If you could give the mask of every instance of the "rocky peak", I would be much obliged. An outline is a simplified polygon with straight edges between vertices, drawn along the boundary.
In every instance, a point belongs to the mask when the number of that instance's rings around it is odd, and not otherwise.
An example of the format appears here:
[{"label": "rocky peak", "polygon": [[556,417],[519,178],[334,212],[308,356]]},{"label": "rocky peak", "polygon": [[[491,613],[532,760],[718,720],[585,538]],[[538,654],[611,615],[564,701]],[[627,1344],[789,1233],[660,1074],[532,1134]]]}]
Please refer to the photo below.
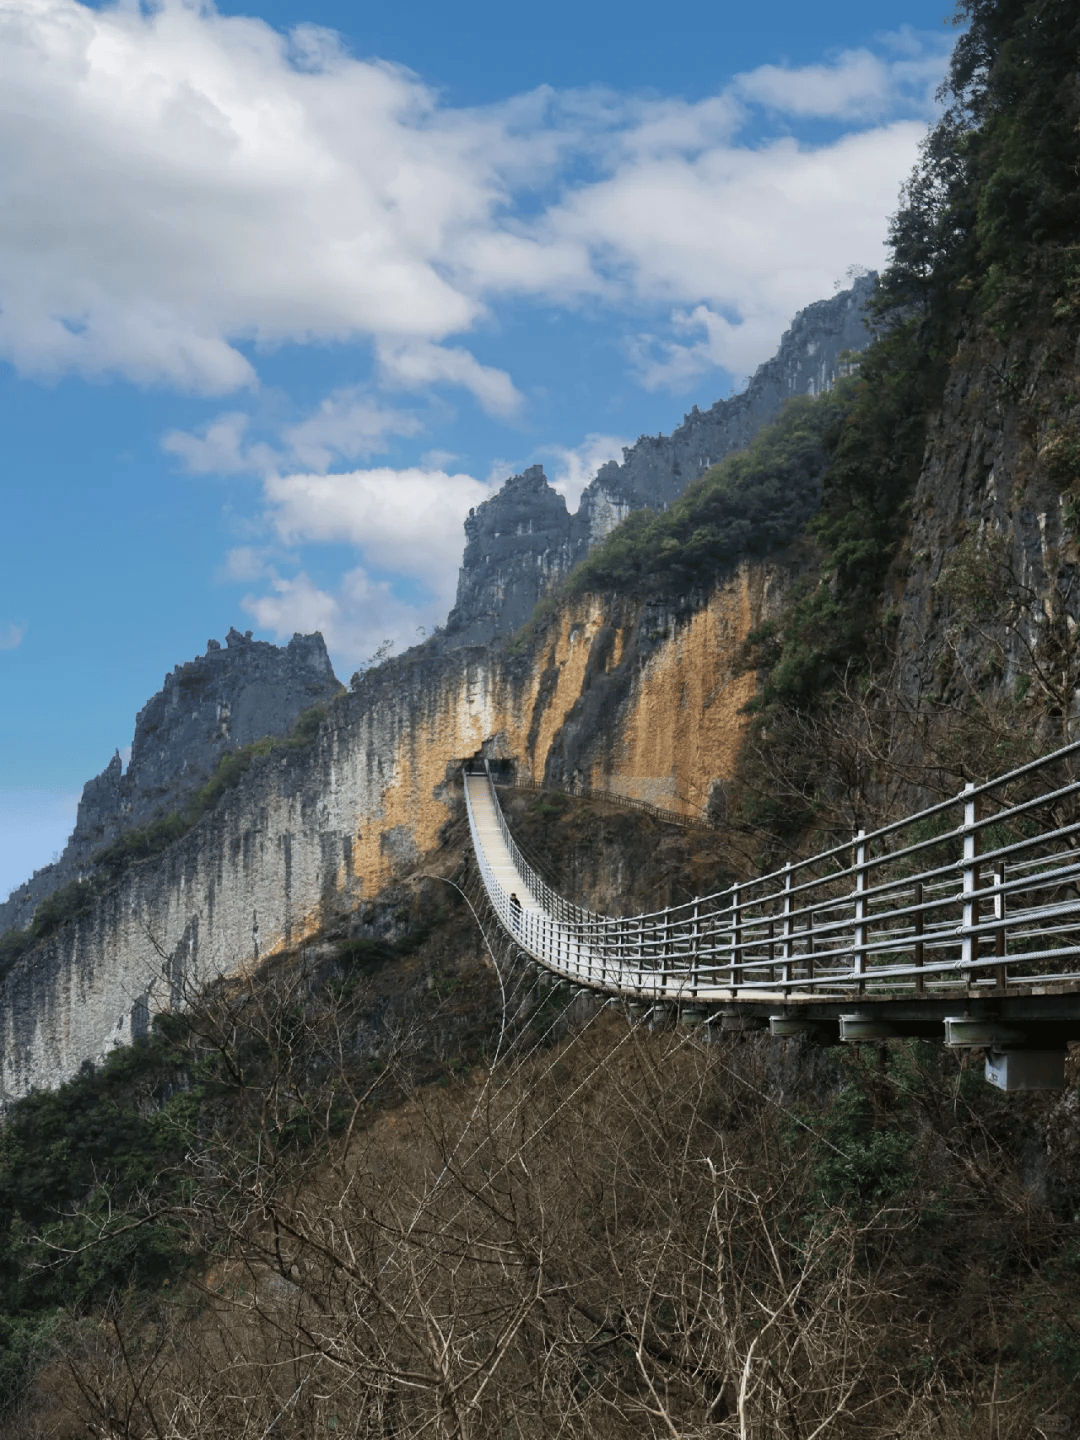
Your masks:
[{"label": "rocky peak", "polygon": [[843,353],[863,350],[871,339],[865,311],[878,277],[872,274],[857,279],[850,289],[798,311],[775,356],[760,366],[742,393],[717,402],[704,412],[695,406],[670,436],[644,436],[625,450],[622,464],[608,462],[584,491],[575,520],[579,543],[586,550],[601,540],[631,511],[643,508],[665,510],[689,484],[731,452],[745,447],[793,395],[815,395],[832,388],[841,373]]},{"label": "rocky peak", "polygon": [[321,634],[296,635],[283,647],[252,639],[252,631],[229,630],[224,648],[215,639],[208,642],[207,653],[180,665],[166,675],[161,689],[138,713],[127,771],[117,752],[102,772],[85,784],[73,833],[59,860],[39,871],[0,907],[0,932],[27,924],[41,899],[90,870],[94,856],[124,832],[141,827],[181,805],[210,778],[221,756],[264,737],[288,735],[303,710],[340,692]]},{"label": "rocky peak", "polygon": [[471,511],[465,523],[466,544],[459,576],[456,604],[447,621],[447,633],[456,645],[487,643],[499,635],[511,633],[528,619],[541,593],[573,564],[572,522],[563,498],[552,489],[540,465],[509,478],[496,495]]},{"label": "rocky peak", "polygon": [[453,645],[483,644],[513,633],[528,619],[540,598],[633,510],[647,508],[659,511],[670,505],[688,484],[728,454],[747,445],[793,395],[821,393],[834,385],[843,368],[842,354],[861,351],[871,340],[865,312],[878,277],[873,273],[856,279],[850,289],[798,311],[775,356],[758,368],[745,391],[701,411],[696,405],[671,435],[645,436],[623,451],[623,463],[607,462],[583,492],[578,510],[572,517],[538,465],[510,478],[496,495],[469,513],[456,601],[447,622],[444,642]]}]

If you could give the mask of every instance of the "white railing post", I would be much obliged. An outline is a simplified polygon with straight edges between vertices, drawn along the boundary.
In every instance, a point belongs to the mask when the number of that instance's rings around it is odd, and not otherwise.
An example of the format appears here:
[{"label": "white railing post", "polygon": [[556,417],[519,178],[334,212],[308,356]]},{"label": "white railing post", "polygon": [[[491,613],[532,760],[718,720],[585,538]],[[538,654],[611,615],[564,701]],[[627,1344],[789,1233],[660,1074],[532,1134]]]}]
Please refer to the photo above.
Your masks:
[{"label": "white railing post", "polygon": [[[914,888],[914,900],[915,906],[913,960],[915,967],[921,972],[924,964],[924,943],[922,938],[925,932],[924,893],[923,881],[916,881]],[[915,984],[916,992],[919,996],[925,993],[925,977],[920,973],[916,977]]]},{"label": "white railing post", "polygon": [[[995,869],[994,917],[997,924],[994,934],[994,957],[1003,962],[1006,954],[1006,895],[1004,889],[1006,881],[1006,861],[1000,860]],[[1007,987],[1007,973],[1005,963],[1000,963],[995,968],[995,988],[1003,993]]]},{"label": "white railing post", "polygon": [[860,829],[856,837],[854,924],[854,940],[855,972],[858,977],[858,993],[862,994],[865,987],[864,977],[866,952],[867,918],[865,893],[866,887],[866,858],[865,829]]},{"label": "white railing post", "polygon": [[814,928],[814,911],[808,904],[806,920],[806,930],[805,975],[807,979],[813,979],[815,973]]},{"label": "white railing post", "polygon": [[791,862],[787,862],[784,867],[783,924],[781,946],[781,978],[784,996],[790,994],[792,944],[791,939],[791,899],[792,871]]},{"label": "white railing post", "polygon": [[662,992],[666,992],[671,974],[671,968],[669,964],[671,949],[670,935],[671,931],[670,910],[666,911],[661,933],[660,950],[660,988]]},{"label": "white railing post", "polygon": [[700,932],[699,915],[700,897],[695,897],[693,903],[690,948],[690,978],[691,994],[693,998],[697,997],[699,981],[700,964],[699,947]]},{"label": "white railing post", "polygon": [[737,880],[731,888],[731,968],[728,972],[728,983],[734,991],[738,978],[742,973],[742,909],[739,903],[739,884]]},{"label": "white railing post", "polygon": [[979,937],[974,931],[979,922],[979,908],[978,891],[980,882],[978,860],[980,834],[975,828],[978,818],[978,799],[973,793],[975,784],[969,781],[964,790],[964,819],[962,896],[963,908],[961,950],[961,967],[970,975],[979,957]]}]

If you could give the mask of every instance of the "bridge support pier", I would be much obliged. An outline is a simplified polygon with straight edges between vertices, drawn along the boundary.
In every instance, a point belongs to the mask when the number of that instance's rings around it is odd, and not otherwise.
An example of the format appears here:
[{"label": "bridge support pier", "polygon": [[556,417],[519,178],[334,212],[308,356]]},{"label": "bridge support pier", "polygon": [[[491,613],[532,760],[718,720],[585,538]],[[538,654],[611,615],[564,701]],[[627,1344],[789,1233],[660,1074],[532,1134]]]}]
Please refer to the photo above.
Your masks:
[{"label": "bridge support pier", "polygon": [[689,1005],[683,1005],[679,1011],[679,1023],[685,1028],[694,1030],[707,1025],[709,1018],[709,1013],[707,1009],[701,1006]]},{"label": "bridge support pier", "polygon": [[1017,1050],[988,1052],[985,1061],[985,1078],[987,1082],[1006,1092],[1037,1090],[1062,1090],[1065,1083],[1064,1071],[1066,1052],[1062,1050]]},{"label": "bridge support pier", "polygon": [[651,1012],[649,1016],[649,1027],[652,1032],[659,1029],[668,1028],[677,1022],[679,1006],[675,1003],[659,1001],[654,1003],[651,1007]]},{"label": "bridge support pier", "polygon": [[880,1043],[894,1036],[895,1032],[893,1026],[872,1015],[858,1013],[842,1014],[839,1018],[841,1041],[845,1043]]},{"label": "bridge support pier", "polygon": [[794,1038],[805,1037],[812,1040],[824,1038],[826,1028],[821,1022],[800,1016],[794,1016],[780,1013],[769,1016],[770,1034],[775,1038]]},{"label": "bridge support pier", "polygon": [[1027,1036],[1024,1030],[1005,1025],[994,1019],[965,1015],[945,1018],[945,1044],[950,1049],[985,1050],[985,1080],[1006,1093],[1039,1090],[1061,1090],[1065,1082],[1064,1069],[1066,1054],[1064,1045],[1048,1049],[1027,1048],[1024,1043]]},{"label": "bridge support pier", "polygon": [[730,1007],[719,1010],[719,1020],[713,1022],[714,1026],[718,1024],[720,1031],[724,1034],[752,1033],[763,1029],[767,1023],[764,1018],[752,1013],[747,1013],[736,1007]]}]

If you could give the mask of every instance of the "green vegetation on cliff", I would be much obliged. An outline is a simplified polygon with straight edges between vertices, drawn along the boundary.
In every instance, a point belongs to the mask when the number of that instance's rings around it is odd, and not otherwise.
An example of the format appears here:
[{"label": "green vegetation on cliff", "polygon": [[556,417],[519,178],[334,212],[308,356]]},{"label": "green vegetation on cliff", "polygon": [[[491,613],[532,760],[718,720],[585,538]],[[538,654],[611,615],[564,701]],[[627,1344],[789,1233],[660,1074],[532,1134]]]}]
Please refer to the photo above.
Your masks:
[{"label": "green vegetation on cliff", "polygon": [[1080,15],[1071,0],[959,0],[956,19],[968,25],[957,41],[943,93],[949,107],[924,144],[922,158],[905,190],[902,205],[891,225],[893,260],[882,281],[883,303],[892,308],[915,307],[941,334],[973,294],[995,325],[1030,323],[1032,302],[1045,314],[1061,303],[1073,314],[1080,271],[1080,205],[1076,169],[1076,138],[1080,99],[1075,80],[1080,46]]},{"label": "green vegetation on cliff", "polygon": [[709,589],[724,572],[744,557],[766,554],[783,546],[801,530],[821,503],[821,477],[853,403],[853,385],[847,381],[817,400],[795,397],[746,449],[729,457],[691,484],[669,509],[659,514],[644,510],[633,513],[573,571],[565,587],[569,594],[614,592],[636,596],[669,596]]}]

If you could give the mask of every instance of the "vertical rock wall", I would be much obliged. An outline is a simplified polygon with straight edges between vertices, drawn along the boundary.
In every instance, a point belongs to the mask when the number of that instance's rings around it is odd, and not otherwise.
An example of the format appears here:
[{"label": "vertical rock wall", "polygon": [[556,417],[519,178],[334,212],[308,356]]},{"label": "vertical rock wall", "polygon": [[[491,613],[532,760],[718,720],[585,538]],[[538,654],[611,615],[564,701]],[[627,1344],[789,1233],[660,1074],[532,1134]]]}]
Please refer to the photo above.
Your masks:
[{"label": "vertical rock wall", "polygon": [[22,956],[0,983],[0,1078],[6,1098],[64,1081],[83,1063],[144,1031],[155,1012],[180,1004],[186,987],[237,972],[316,933],[330,915],[347,911],[436,851],[456,797],[456,767],[486,744],[513,758],[526,777],[579,771],[632,794],[644,786],[692,811],[729,767],[748,681],[735,675],[732,661],[749,626],[760,622],[771,592],[765,570],[747,566],[701,606],[662,618],[651,609],[582,599],[555,616],[527,655],[505,658],[479,647],[447,652],[429,644],[367,674],[356,692],[336,699],[311,745],[264,754],[189,834],[155,858],[134,866],[92,909]]},{"label": "vertical rock wall", "polygon": [[166,675],[162,688],[137,715],[130,760],[125,773],[118,753],[101,774],[85,784],[73,833],[59,859],[38,871],[0,906],[0,932],[28,925],[41,899],[89,872],[98,853],[123,834],[140,827],[182,805],[207,782],[222,757],[262,738],[289,734],[304,709],[333,698],[342,688],[335,676],[321,634],[296,635],[282,648],[232,629],[224,647],[212,639],[205,655],[178,666]]}]

